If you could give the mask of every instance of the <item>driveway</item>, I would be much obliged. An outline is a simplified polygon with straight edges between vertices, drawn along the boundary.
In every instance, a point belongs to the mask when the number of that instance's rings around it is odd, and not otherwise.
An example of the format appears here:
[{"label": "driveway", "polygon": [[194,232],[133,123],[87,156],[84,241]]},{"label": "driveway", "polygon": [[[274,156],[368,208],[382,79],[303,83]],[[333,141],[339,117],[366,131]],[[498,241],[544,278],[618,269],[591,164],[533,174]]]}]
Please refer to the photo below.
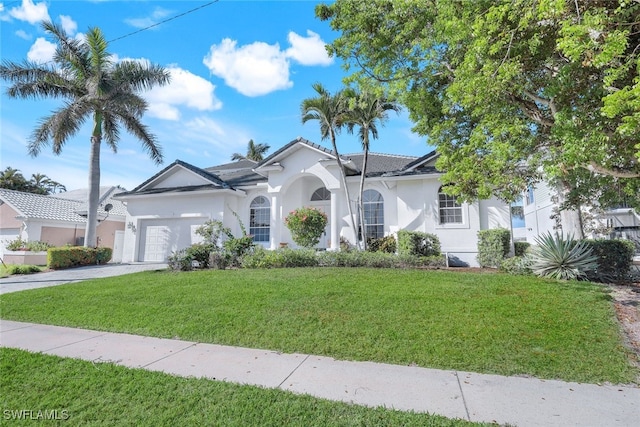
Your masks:
[{"label": "driveway", "polygon": [[25,290],[59,285],[67,283],[77,282],[90,279],[123,275],[142,271],[155,270],[162,270],[167,268],[167,264],[161,263],[136,263],[132,264],[111,264],[81,267],[71,269],[59,270],[27,275],[15,275],[0,279],[0,295],[3,294]]}]

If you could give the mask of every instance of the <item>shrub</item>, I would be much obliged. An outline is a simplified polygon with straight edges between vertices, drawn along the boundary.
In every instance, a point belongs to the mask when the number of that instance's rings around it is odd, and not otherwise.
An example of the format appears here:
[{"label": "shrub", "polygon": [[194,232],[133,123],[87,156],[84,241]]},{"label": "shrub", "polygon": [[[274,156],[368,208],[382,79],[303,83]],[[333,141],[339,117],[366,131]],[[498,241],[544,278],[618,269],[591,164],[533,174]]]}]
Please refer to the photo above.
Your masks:
[{"label": "shrub", "polygon": [[52,269],[61,269],[73,267],[100,264],[105,263],[111,260],[112,254],[112,249],[103,247],[99,248],[89,248],[77,246],[67,246],[61,247],[49,248],[47,252],[47,266]]},{"label": "shrub", "polygon": [[499,267],[500,271],[514,275],[529,275],[533,274],[531,267],[532,262],[529,256],[515,256],[513,257],[507,258],[502,261]]},{"label": "shrub", "polygon": [[7,242],[6,247],[9,251],[31,251],[36,252],[45,251],[52,246],[48,242],[36,241],[28,242],[21,239],[19,236],[17,239]]},{"label": "shrub", "polygon": [[597,258],[597,268],[587,274],[589,280],[601,282],[608,282],[619,283],[628,281],[635,250],[635,246],[632,241],[624,240],[615,240],[598,239],[594,240],[584,240],[585,245],[590,248],[592,252]]},{"label": "shrub", "polygon": [[410,268],[421,267],[440,268],[445,266],[445,262],[444,257],[440,255],[428,257],[423,257],[412,255],[399,255],[380,252],[371,252],[356,251],[352,252],[323,252],[318,254],[319,265],[329,267],[360,267],[383,268]]},{"label": "shrub", "polygon": [[328,221],[327,215],[323,212],[313,207],[302,207],[290,212],[290,214],[284,219],[285,224],[290,231],[294,242],[299,245],[306,248],[311,248],[317,245],[324,231]]},{"label": "shrub", "polygon": [[510,242],[511,234],[509,230],[502,228],[495,228],[497,229],[482,230],[478,232],[478,250],[477,261],[481,267],[487,267],[498,268],[504,259],[508,256],[510,249]]},{"label": "shrub", "polygon": [[412,231],[402,230],[398,232],[398,239],[397,243],[399,255],[428,256],[436,256],[441,254],[441,248],[439,239],[436,235],[427,233]]},{"label": "shrub", "polygon": [[514,242],[514,254],[516,257],[520,257],[524,256],[531,245],[530,243],[522,241],[516,241],[518,242]]},{"label": "shrub", "polygon": [[598,268],[597,257],[593,255],[590,247],[588,247],[585,240],[579,241],[574,240],[572,236],[569,236],[565,239],[556,232],[554,237],[548,232],[536,238],[537,247],[532,252],[532,269],[535,275],[557,279],[568,280],[573,280],[587,277],[588,273]]},{"label": "shrub", "polygon": [[192,245],[185,250],[185,254],[191,258],[191,260],[197,262],[200,268],[209,268],[210,255],[216,248],[213,244],[205,243],[198,243]]},{"label": "shrub", "polygon": [[376,252],[391,253],[395,254],[397,246],[395,237],[392,235],[379,238],[371,238],[367,239],[367,250],[370,252]]},{"label": "shrub", "polygon": [[303,267],[314,267],[319,265],[315,250],[305,249],[294,249],[284,248],[276,250],[267,250],[261,247],[250,254],[244,257],[242,261],[242,266],[246,268],[280,268]]},{"label": "shrub", "polygon": [[234,237],[224,242],[223,247],[229,257],[229,261],[230,265],[237,267],[241,265],[243,257],[253,252],[256,246],[251,235],[243,235],[242,237],[236,238]]},{"label": "shrub", "polygon": [[193,257],[188,253],[188,249],[180,249],[182,250],[175,251],[169,256],[167,260],[169,268],[176,271],[191,271],[193,268]]},{"label": "shrub", "polygon": [[7,266],[7,273],[10,275],[31,274],[41,272],[41,270],[38,266],[32,265],[17,265],[13,264]]},{"label": "shrub", "polygon": [[340,236],[340,251],[345,252],[349,252],[355,249],[354,248],[354,247],[349,240],[342,236]]}]

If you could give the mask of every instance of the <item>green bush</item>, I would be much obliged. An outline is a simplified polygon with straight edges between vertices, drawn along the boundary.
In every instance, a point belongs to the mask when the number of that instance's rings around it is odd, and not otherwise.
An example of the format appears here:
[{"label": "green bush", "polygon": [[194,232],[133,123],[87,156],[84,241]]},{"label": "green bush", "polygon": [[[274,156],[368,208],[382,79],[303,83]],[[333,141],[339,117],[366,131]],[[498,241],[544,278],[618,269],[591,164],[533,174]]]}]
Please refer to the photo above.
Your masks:
[{"label": "green bush", "polygon": [[618,240],[595,239],[597,240],[583,240],[584,244],[588,247],[597,258],[597,268],[593,271],[587,273],[588,280],[609,283],[621,283],[629,280],[629,276],[635,250],[635,246],[632,241],[618,239]]},{"label": "green bush", "polygon": [[396,253],[397,246],[395,237],[391,235],[379,238],[367,238],[367,250],[370,252]]},{"label": "green bush", "polygon": [[201,243],[196,243],[185,249],[185,254],[190,257],[192,261],[197,261],[199,268],[209,268],[210,255],[216,248],[213,244]]},{"label": "green bush", "polygon": [[439,239],[436,235],[427,233],[404,230],[398,231],[398,239],[397,243],[398,247],[398,255],[427,256],[425,257],[441,255],[441,248]]},{"label": "green bush", "polygon": [[499,268],[503,260],[508,256],[510,249],[510,242],[511,234],[509,230],[501,228],[482,230],[478,232],[478,250],[477,261],[481,267]]},{"label": "green bush", "polygon": [[38,241],[27,242],[18,237],[17,239],[7,242],[6,247],[9,251],[28,251],[39,252],[44,251],[53,246],[46,242]]},{"label": "green bush", "polygon": [[193,268],[193,258],[191,254],[189,254],[188,248],[175,251],[167,258],[168,267],[172,270],[179,271],[191,271]]},{"label": "green bush", "polygon": [[11,264],[7,266],[7,274],[12,275],[31,274],[41,272],[41,270],[38,266],[32,265],[21,265]]},{"label": "green bush", "polygon": [[245,256],[242,261],[243,268],[280,268],[303,267],[311,267],[318,266],[318,259],[314,250],[306,249],[294,249],[284,248],[276,250],[269,250],[259,247],[252,253]]},{"label": "green bush", "polygon": [[514,242],[514,254],[516,257],[520,257],[524,256],[531,245],[530,243],[522,241],[516,241],[518,242]]},{"label": "green bush", "polygon": [[323,212],[313,207],[301,207],[292,211],[284,220],[285,224],[290,231],[292,238],[296,244],[306,248],[311,248],[318,244],[320,238],[324,232],[328,221],[327,215]]},{"label": "green bush", "polygon": [[527,256],[515,256],[513,257],[507,258],[502,261],[499,267],[500,271],[514,275],[532,275],[533,273],[531,268],[532,260]]},{"label": "green bush", "polygon": [[242,258],[248,254],[251,254],[255,250],[256,246],[253,240],[252,236],[246,234],[238,238],[233,237],[223,243],[223,246],[229,257],[229,261],[230,265],[236,267],[240,266],[242,262]]},{"label": "green bush", "polygon": [[49,248],[47,252],[47,266],[51,269],[62,269],[66,268],[107,263],[111,260],[112,254],[112,249],[104,247],[98,248],[89,248],[77,246],[66,246],[62,247]]}]

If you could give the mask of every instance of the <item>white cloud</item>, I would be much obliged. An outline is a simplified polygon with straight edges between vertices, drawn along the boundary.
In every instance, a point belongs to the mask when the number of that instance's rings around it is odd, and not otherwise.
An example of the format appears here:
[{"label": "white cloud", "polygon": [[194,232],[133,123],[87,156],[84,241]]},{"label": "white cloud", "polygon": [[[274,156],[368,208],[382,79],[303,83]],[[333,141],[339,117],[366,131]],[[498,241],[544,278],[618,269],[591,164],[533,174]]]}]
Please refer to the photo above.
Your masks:
[{"label": "white cloud", "polygon": [[69,16],[64,15],[60,15],[60,21],[63,28],[66,33],[71,36],[75,34],[77,30],[77,23]]},{"label": "white cloud", "polygon": [[289,32],[288,36],[288,40],[291,45],[286,51],[286,56],[293,59],[303,65],[309,66],[318,65],[326,66],[333,64],[333,59],[328,54],[325,48],[325,42],[321,39],[319,35],[312,31],[307,30],[308,37],[304,37],[299,35],[294,32]]},{"label": "white cloud", "polygon": [[188,71],[175,66],[167,67],[171,75],[171,80],[170,84],[160,87],[155,87],[144,95],[149,104],[149,114],[155,117],[166,120],[178,120],[180,117],[180,112],[177,106],[185,106],[200,111],[212,111],[222,108],[222,103],[214,95],[215,86],[207,80]]},{"label": "white cloud", "polygon": [[39,63],[44,63],[48,62],[52,60],[56,49],[56,45],[52,43],[41,37],[39,37],[31,47],[28,52],[27,55],[28,60]]},{"label": "white cloud", "polygon": [[32,36],[24,31],[22,30],[17,30],[15,33],[17,36],[25,40],[31,40],[32,38]]},{"label": "white cloud", "polygon": [[50,20],[46,3],[44,2],[34,4],[32,0],[22,0],[22,6],[12,8],[9,12],[10,16],[16,19],[29,22],[32,25],[45,20]]},{"label": "white cloud", "polygon": [[171,11],[158,7],[156,7],[150,16],[139,18],[131,18],[125,19],[125,23],[136,28],[144,28],[148,27],[157,23],[166,17],[171,14]]},{"label": "white cloud", "polygon": [[218,45],[212,45],[209,52],[202,61],[210,69],[211,73],[224,79],[225,83],[247,96],[260,96],[277,90],[290,88],[294,85],[289,79],[289,64],[284,52],[280,51],[279,44],[271,45],[261,42],[255,42],[246,46],[236,47],[236,41],[226,38]]}]

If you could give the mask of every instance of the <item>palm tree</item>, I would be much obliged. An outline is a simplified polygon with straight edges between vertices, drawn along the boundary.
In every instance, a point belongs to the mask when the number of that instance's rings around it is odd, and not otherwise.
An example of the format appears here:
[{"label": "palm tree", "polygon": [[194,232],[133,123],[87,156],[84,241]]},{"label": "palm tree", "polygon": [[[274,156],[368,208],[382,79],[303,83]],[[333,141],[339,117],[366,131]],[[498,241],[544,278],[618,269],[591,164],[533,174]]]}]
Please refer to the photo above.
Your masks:
[{"label": "palm tree", "polygon": [[356,236],[356,247],[360,247],[357,238],[355,224],[349,191],[346,179],[346,172],[337,148],[336,139],[336,134],[339,133],[344,123],[345,105],[344,91],[338,91],[335,95],[331,95],[321,83],[316,83],[312,86],[318,95],[317,97],[305,99],[301,104],[302,122],[303,124],[310,120],[317,120],[320,125],[321,139],[331,139],[332,146],[339,168],[346,199],[351,226]]},{"label": "palm tree", "polygon": [[0,188],[2,188],[20,191],[24,191],[28,185],[28,181],[27,181],[19,170],[8,166],[0,175]]},{"label": "palm tree", "polygon": [[255,144],[253,140],[250,139],[247,146],[247,154],[243,155],[239,153],[234,153],[231,158],[232,161],[242,160],[246,159],[251,160],[258,162],[262,161],[266,152],[270,149],[270,146],[266,144]]},{"label": "palm tree", "polygon": [[6,91],[9,96],[15,98],[56,98],[65,100],[64,105],[50,116],[43,118],[29,140],[28,150],[30,155],[37,156],[44,146],[51,144],[54,154],[59,154],[67,140],[78,132],[84,122],[90,117],[93,121],[90,145],[88,213],[84,246],[95,248],[100,178],[100,146],[103,139],[112,150],[116,152],[122,126],[142,142],[143,147],[157,164],[162,162],[162,153],[156,139],[140,121],[148,105],[138,92],[168,83],[170,77],[168,71],[157,65],[131,61],[114,62],[107,50],[108,44],[99,28],[93,28],[88,31],[84,40],[69,38],[60,25],[44,22],[43,29],[52,36],[57,45],[52,65],[34,63],[27,61],[21,64],[5,60],[0,67],[0,77],[12,83]]},{"label": "palm tree", "polygon": [[345,114],[344,120],[349,133],[353,133],[355,127],[358,126],[358,134],[363,150],[363,162],[359,190],[359,213],[360,227],[362,227],[363,248],[366,249],[367,245],[366,240],[367,239],[365,225],[363,193],[370,145],[370,136],[374,139],[378,139],[378,134],[377,121],[383,126],[388,119],[388,111],[392,110],[397,112],[401,111],[399,105],[396,103],[377,96],[370,92],[365,92],[359,93],[351,91],[347,94],[353,98],[353,105]]},{"label": "palm tree", "polygon": [[46,174],[33,173],[29,182],[33,187],[34,191],[46,195],[51,193],[49,185],[51,181]]}]

